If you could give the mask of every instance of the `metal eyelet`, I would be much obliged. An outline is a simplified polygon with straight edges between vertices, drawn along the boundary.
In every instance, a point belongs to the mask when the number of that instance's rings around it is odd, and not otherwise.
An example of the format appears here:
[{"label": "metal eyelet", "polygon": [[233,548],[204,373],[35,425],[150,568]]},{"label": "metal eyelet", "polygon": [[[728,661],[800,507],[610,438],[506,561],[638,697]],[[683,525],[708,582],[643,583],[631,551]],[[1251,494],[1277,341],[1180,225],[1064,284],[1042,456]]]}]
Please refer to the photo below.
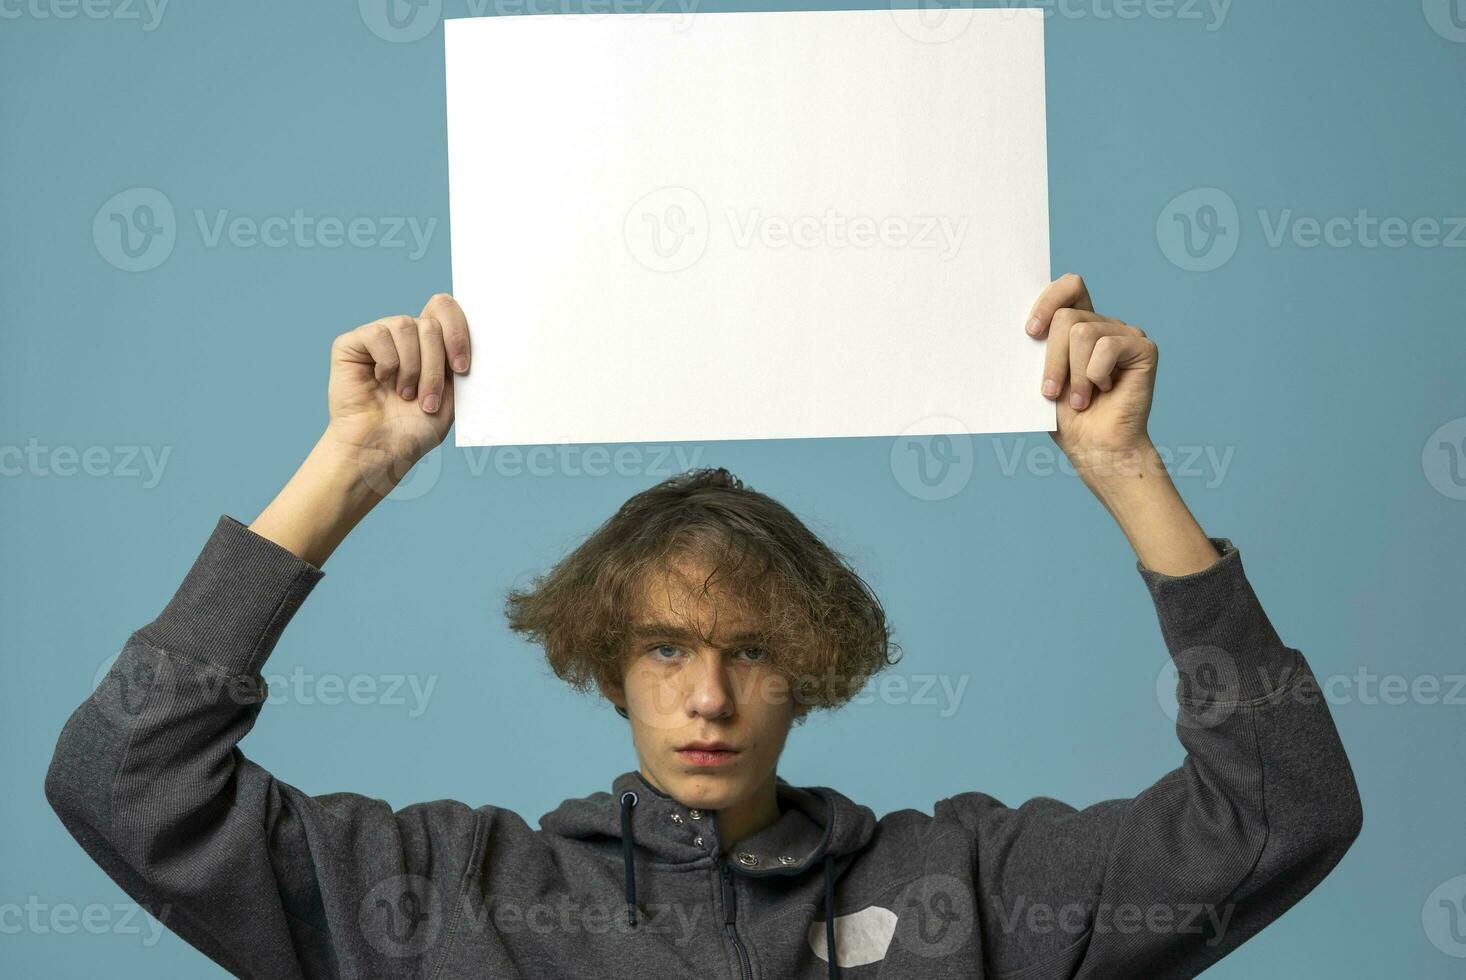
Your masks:
[{"label": "metal eyelet", "polygon": [[790,856],[780,856],[778,859],[781,864],[786,865],[797,863],[797,859]]},{"label": "metal eyelet", "polygon": [[639,802],[637,794],[633,791],[625,791],[620,798],[620,802],[624,804],[629,796],[631,801],[631,805],[634,806]]},{"label": "metal eyelet", "polygon": [[694,844],[699,847],[702,847],[704,844],[704,839],[701,835],[694,838]]},{"label": "metal eyelet", "polygon": [[689,809],[689,817],[693,820],[699,820],[703,815],[701,810],[697,809]]},{"label": "metal eyelet", "polygon": [[758,857],[748,852],[739,852],[736,857],[737,861],[744,866],[752,867],[758,864]]}]

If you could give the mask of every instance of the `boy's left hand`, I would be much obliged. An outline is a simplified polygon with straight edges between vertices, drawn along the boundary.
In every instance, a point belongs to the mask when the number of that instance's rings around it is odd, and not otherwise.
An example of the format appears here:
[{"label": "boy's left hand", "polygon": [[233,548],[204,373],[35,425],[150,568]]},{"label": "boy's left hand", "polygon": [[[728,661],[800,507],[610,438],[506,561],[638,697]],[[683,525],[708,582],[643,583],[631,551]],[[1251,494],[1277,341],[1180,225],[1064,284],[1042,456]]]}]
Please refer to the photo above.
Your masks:
[{"label": "boy's left hand", "polygon": [[1158,357],[1157,345],[1144,331],[1117,318],[1097,314],[1082,278],[1070,273],[1049,284],[1034,305],[1026,328],[1031,337],[1048,340],[1045,367],[1040,382],[1044,396],[1057,401],[1057,431],[1050,434],[1082,476],[1098,474],[1107,464],[1124,459],[1149,446],[1147,423],[1152,400]]}]

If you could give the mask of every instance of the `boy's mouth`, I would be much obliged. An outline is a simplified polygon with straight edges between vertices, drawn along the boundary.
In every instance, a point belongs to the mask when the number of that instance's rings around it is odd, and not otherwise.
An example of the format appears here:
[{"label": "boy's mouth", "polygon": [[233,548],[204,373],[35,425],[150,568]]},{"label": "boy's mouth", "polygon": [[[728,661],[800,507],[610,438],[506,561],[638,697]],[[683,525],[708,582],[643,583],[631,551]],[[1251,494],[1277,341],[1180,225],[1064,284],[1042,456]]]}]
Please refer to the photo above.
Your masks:
[{"label": "boy's mouth", "polygon": [[738,750],[721,741],[700,741],[687,744],[677,749],[678,756],[685,762],[695,767],[710,768],[726,765],[735,760],[738,754]]}]

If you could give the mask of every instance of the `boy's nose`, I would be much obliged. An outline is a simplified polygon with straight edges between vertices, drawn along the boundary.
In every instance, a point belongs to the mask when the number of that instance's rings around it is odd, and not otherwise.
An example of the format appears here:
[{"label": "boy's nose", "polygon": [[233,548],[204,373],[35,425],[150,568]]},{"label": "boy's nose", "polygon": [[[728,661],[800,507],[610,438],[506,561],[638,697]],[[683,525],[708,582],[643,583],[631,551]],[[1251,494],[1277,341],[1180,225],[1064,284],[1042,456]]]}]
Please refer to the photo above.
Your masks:
[{"label": "boy's nose", "polygon": [[704,652],[697,657],[690,673],[690,689],[687,694],[687,710],[690,715],[706,718],[724,717],[732,713],[735,700],[721,657],[714,653]]}]

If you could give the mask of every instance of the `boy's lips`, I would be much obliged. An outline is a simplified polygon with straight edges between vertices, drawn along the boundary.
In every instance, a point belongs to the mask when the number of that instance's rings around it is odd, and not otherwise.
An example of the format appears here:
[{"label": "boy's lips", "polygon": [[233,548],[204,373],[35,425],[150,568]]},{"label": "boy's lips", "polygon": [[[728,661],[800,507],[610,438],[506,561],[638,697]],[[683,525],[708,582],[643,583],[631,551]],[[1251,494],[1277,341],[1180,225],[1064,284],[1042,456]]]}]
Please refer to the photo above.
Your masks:
[{"label": "boy's lips", "polygon": [[677,749],[678,756],[686,762],[698,767],[707,768],[729,764],[738,756],[738,750],[733,748],[726,743],[718,741],[691,742]]}]

